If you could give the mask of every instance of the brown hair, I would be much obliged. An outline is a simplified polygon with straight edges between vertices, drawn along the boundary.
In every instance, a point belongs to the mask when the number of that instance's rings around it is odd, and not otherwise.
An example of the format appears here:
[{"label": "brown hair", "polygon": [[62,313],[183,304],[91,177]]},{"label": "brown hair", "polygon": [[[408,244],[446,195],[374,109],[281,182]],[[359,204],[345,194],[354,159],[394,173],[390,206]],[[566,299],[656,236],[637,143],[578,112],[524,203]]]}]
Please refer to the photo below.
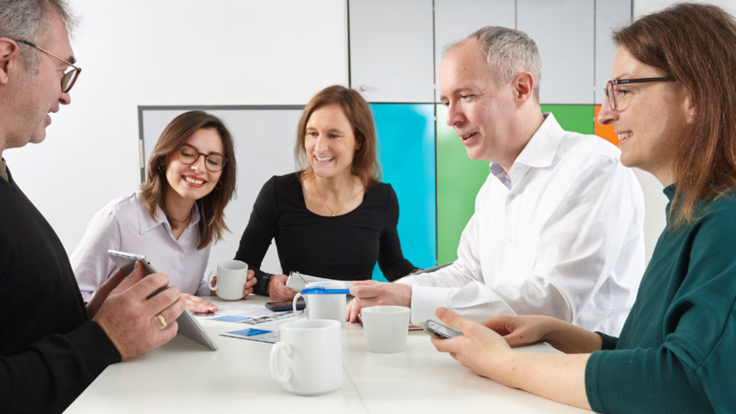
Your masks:
[{"label": "brown hair", "polygon": [[328,104],[337,104],[342,110],[352,127],[356,142],[361,146],[354,156],[352,173],[360,179],[366,190],[381,180],[381,169],[377,159],[375,126],[372,114],[368,104],[357,91],[337,85],[326,88],[319,92],[307,105],[304,109],[297,130],[297,137],[294,152],[297,171],[301,180],[311,178],[312,172],[311,165],[306,154],[305,145],[306,130],[309,119],[316,109]]},{"label": "brown hair", "polygon": [[736,23],[731,15],[716,6],[685,3],[670,7],[660,12],[643,17],[627,27],[615,32],[613,36],[615,43],[627,49],[639,61],[662,71],[667,77],[672,77],[687,90],[695,108],[695,115],[692,121],[676,140],[673,167],[676,186],[669,221],[674,228],[694,222],[698,214],[698,202],[715,199],[736,186],[736,76]]},{"label": "brown hair", "polygon": [[165,206],[165,198],[169,185],[164,172],[159,172],[159,166],[165,163],[166,157],[173,152],[196,132],[201,129],[212,129],[216,131],[222,140],[224,151],[223,155],[229,159],[222,170],[220,178],[221,187],[214,190],[198,201],[199,217],[198,229],[200,238],[197,248],[202,249],[211,243],[222,239],[224,231],[229,231],[225,223],[224,209],[235,193],[236,185],[236,163],[232,138],[227,128],[219,118],[201,111],[191,111],[179,115],[167,125],[152,151],[148,164],[146,181],[141,185],[143,201],[146,205],[151,217],[155,217],[156,209],[161,207],[173,229],[179,225],[167,212]]}]

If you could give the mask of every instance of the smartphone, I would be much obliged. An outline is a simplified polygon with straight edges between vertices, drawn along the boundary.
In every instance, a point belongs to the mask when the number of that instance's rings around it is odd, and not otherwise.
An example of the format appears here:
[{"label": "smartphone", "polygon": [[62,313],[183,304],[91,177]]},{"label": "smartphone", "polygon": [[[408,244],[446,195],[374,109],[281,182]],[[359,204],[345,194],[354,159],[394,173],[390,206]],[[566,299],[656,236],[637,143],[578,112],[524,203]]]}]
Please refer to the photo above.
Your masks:
[{"label": "smartphone", "polygon": [[[291,299],[290,301],[268,302],[265,304],[266,308],[274,312],[289,311],[293,310],[292,303]],[[296,310],[302,310],[306,308],[306,303],[302,302],[297,302]]]},{"label": "smartphone", "polygon": [[428,334],[437,338],[442,339],[450,339],[458,337],[463,335],[462,333],[454,329],[440,324],[432,320],[427,320],[424,327],[423,331]]},{"label": "smartphone", "polygon": [[[129,253],[112,250],[108,250],[107,254],[119,269],[122,270],[124,274],[129,275],[134,269],[136,262],[141,262],[144,268],[144,277],[154,273],[158,273],[150,262],[142,255],[133,254]],[[169,287],[162,287],[151,295],[146,298],[149,299]]]}]

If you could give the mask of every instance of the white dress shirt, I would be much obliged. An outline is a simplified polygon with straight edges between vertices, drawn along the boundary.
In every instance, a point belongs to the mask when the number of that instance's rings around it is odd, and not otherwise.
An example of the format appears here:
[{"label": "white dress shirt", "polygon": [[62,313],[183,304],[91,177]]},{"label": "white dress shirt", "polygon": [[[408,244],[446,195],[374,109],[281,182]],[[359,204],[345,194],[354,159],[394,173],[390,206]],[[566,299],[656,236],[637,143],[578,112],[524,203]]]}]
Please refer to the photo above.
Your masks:
[{"label": "white dress shirt", "polygon": [[434,311],[438,306],[447,307],[472,320],[481,321],[499,314],[549,315],[585,328],[617,336],[634,302],[645,266],[645,256],[643,230],[644,204],[642,191],[632,171],[619,163],[620,150],[599,137],[564,131],[551,114],[545,114],[545,120],[510,168],[508,176],[498,164],[490,164],[491,173],[477,195],[474,214],[463,231],[454,264],[434,273],[406,277],[397,282],[412,285],[411,320],[416,324],[435,318]]},{"label": "white dress shirt", "polygon": [[198,251],[199,235],[197,227],[199,216],[196,204],[192,220],[177,240],[171,233],[171,227],[162,210],[157,208],[155,219],[151,217],[145,205],[140,199],[140,191],[114,200],[109,203],[92,218],[81,241],[71,255],[70,260],[84,300],[88,302],[99,287],[118,269],[105,252],[110,249],[136,254],[144,255],[158,272],[168,274],[170,286],[177,286],[184,293],[208,296],[209,290],[203,277],[209,257],[210,245]]}]

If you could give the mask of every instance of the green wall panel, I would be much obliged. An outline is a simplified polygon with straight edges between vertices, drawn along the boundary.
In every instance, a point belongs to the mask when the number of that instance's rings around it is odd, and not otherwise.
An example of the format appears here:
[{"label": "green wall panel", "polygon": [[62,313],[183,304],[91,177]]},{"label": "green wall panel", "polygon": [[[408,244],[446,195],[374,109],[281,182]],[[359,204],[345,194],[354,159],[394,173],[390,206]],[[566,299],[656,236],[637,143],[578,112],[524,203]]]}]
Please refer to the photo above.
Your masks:
[{"label": "green wall panel", "polygon": [[595,105],[541,105],[541,109],[543,113],[552,112],[559,123],[564,130],[593,135],[595,132]]},{"label": "green wall panel", "polygon": [[454,129],[445,124],[447,108],[440,104],[437,108],[437,162],[438,250],[438,264],[451,262],[457,259],[457,249],[462,231],[474,212],[474,204],[477,193],[489,174],[489,163],[484,161],[473,161],[468,156],[460,138],[456,134]]}]

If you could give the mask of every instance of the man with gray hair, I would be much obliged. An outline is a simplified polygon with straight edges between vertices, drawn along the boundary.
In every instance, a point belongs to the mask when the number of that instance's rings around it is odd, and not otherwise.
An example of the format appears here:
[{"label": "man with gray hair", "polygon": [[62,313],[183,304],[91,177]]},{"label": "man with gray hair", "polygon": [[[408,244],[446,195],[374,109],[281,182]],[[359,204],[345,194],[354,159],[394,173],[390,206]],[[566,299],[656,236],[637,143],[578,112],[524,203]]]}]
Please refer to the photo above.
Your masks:
[{"label": "man with gray hair", "polygon": [[71,102],[69,93],[81,71],[74,63],[73,52],[69,42],[67,29],[72,19],[63,0],[0,0],[0,313],[3,317],[0,329],[0,413],[36,413],[61,412],[110,364],[141,355],[170,340],[177,332],[176,320],[186,306],[176,287],[172,287],[149,299],[157,290],[168,285],[168,276],[156,273],[143,279],[143,269],[139,266],[127,277],[119,271],[106,282],[88,304],[84,303],[64,248],[49,224],[23,193],[2,159],[4,150],[43,141],[53,113]]},{"label": "man with gray hair", "polygon": [[619,333],[634,301],[645,265],[643,230],[644,205],[642,191],[633,173],[619,163],[620,150],[598,137],[563,131],[551,113],[542,114],[539,105],[541,63],[536,44],[524,32],[498,27],[485,27],[450,47],[443,59],[439,72],[441,100],[448,108],[446,123],[454,128],[471,159],[491,162],[489,176],[476,197],[475,212],[463,232],[458,250],[458,259],[451,265],[435,272],[409,276],[391,284],[370,281],[354,283],[350,291],[355,297],[348,309],[348,321],[355,321],[362,307],[381,305],[411,306],[411,322],[418,324],[433,318],[436,307],[451,308],[470,320],[481,321],[499,314],[539,314],[552,316],[588,329],[615,335]]}]

